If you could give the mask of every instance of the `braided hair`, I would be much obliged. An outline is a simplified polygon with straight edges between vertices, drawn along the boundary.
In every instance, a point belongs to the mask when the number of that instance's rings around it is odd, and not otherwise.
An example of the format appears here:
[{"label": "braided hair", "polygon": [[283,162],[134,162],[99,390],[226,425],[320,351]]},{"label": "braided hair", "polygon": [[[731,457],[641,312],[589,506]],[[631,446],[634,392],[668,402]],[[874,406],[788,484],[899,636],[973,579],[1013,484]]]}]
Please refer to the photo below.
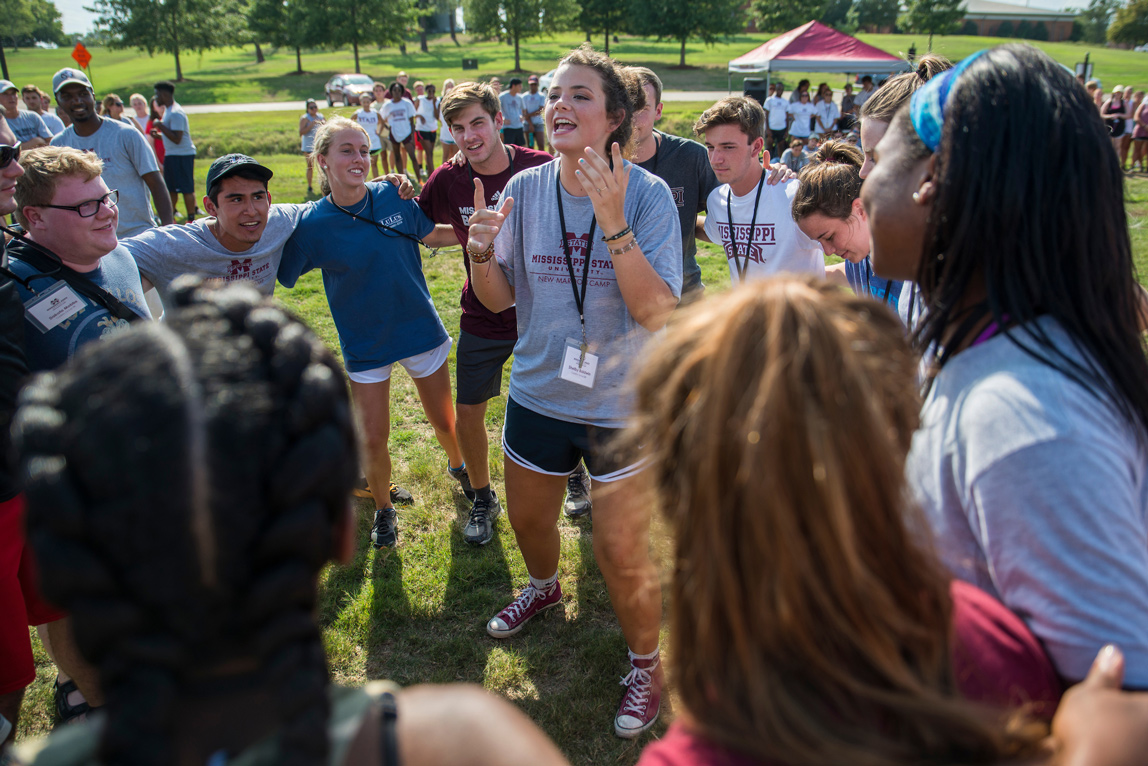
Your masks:
[{"label": "braided hair", "polygon": [[274,695],[283,765],[320,764],[327,760],[328,676],[320,631],[314,619],[317,575],[334,550],[336,524],[344,517],[357,463],[349,400],[337,360],[301,322],[244,284],[215,290],[188,276],[176,284],[173,310],[164,324],[150,323],[83,349],[68,368],[36,377],[24,390],[14,427],[26,483],[29,539],[41,564],[44,595],[71,614],[80,653],[98,668],[109,705],[99,753],[102,762],[133,765],[175,763],[174,710],[183,693],[210,691],[227,668],[243,667]]}]

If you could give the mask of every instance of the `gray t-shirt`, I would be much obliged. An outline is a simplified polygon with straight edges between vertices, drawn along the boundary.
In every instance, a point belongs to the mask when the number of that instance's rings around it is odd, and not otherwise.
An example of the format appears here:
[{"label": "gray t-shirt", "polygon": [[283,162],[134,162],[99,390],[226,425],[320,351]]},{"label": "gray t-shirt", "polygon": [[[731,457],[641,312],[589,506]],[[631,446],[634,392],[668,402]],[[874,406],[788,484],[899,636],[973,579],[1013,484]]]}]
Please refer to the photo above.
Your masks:
[{"label": "gray t-shirt", "polygon": [[508,92],[500,95],[500,102],[504,123],[504,127],[514,129],[523,127],[523,103],[521,95],[514,95]]},{"label": "gray t-shirt", "polygon": [[47,140],[52,139],[52,133],[48,128],[41,116],[37,113],[26,111],[19,111],[17,117],[8,117],[8,123],[19,144],[37,137]]},{"label": "gray t-shirt", "polygon": [[[623,427],[632,406],[623,386],[630,365],[651,333],[636,322],[627,310],[617,283],[612,261],[600,227],[595,229],[584,308],[588,345],[599,358],[593,389],[559,377],[568,337],[580,342],[581,334],[578,311],[564,255],[556,196],[558,160],[520,172],[509,181],[502,195],[517,201],[495,243],[498,262],[515,291],[518,331],[510,382],[510,396],[534,412],[565,421],[611,428]],[[682,258],[677,213],[666,182],[635,166],[630,175],[624,209],[627,222],[633,228],[643,255],[676,296],[680,296]],[[580,286],[593,210],[589,197],[574,197],[562,189],[562,203],[574,269]]]},{"label": "gray t-shirt", "polygon": [[670,189],[679,214],[683,252],[683,294],[703,288],[700,267],[696,260],[697,247],[695,232],[695,225],[698,213],[705,211],[708,197],[711,191],[719,185],[710,165],[705,147],[697,142],[655,130],[659,141],[655,157],[639,164],[640,167],[662,178]]},{"label": "gray t-shirt", "polygon": [[142,178],[146,173],[159,172],[158,160],[143,134],[123,122],[100,118],[100,127],[90,136],[79,136],[72,125],[51,140],[51,145],[70,147],[94,153],[104,164],[102,176],[109,188],[119,190],[119,220],[116,234],[121,238],[134,236],[158,225],[152,213],[152,200],[149,188]]},{"label": "gray t-shirt", "polygon": [[165,134],[161,134],[166,155],[179,156],[195,156],[196,150],[191,138],[188,117],[182,107],[177,103],[173,102],[165,111],[161,123],[172,131],[182,131],[183,134],[179,143],[175,143]]},{"label": "gray t-shirt", "polygon": [[229,282],[243,280],[251,281],[265,295],[272,295],[285,243],[291,236],[307,204],[273,204],[270,209],[267,224],[259,240],[247,251],[233,252],[223,247],[209,229],[215,218],[198,219],[189,225],[155,228],[120,242],[136,260],[141,274],[155,285],[166,305],[171,305],[169,294],[171,283],[182,274],[196,274]]},{"label": "gray t-shirt", "polygon": [[[1125,685],[1148,688],[1148,456],[1139,429],[1089,390],[1029,355],[1002,333],[955,356],[938,375],[923,408],[920,429],[914,436],[906,473],[916,499],[930,520],[941,557],[955,576],[994,595],[1020,616],[1045,646],[1058,672],[1070,681],[1084,678],[1100,647],[1115,642],[1126,655]],[[1086,358],[1057,323],[1046,317],[1038,322],[1063,352],[1082,364]],[[1037,348],[1026,332],[1013,330],[1021,341]]]},{"label": "gray t-shirt", "polygon": [[[532,115],[530,119],[533,125],[541,127],[544,123],[544,110],[546,99],[546,95],[542,93],[531,93],[527,92],[521,95],[522,103],[525,110]],[[532,113],[541,108],[543,111],[536,115]]]}]

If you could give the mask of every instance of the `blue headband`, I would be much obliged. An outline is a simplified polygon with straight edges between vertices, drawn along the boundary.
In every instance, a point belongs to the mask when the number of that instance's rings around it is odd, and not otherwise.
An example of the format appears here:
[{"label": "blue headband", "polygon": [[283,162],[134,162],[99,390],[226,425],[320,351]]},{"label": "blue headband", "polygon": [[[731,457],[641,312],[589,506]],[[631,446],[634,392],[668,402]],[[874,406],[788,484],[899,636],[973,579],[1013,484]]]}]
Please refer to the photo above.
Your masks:
[{"label": "blue headband", "polygon": [[911,96],[910,105],[911,122],[917,134],[930,151],[936,152],[941,141],[945,112],[950,95],[962,73],[977,59],[988,51],[982,50],[965,58],[955,67],[932,78]]}]

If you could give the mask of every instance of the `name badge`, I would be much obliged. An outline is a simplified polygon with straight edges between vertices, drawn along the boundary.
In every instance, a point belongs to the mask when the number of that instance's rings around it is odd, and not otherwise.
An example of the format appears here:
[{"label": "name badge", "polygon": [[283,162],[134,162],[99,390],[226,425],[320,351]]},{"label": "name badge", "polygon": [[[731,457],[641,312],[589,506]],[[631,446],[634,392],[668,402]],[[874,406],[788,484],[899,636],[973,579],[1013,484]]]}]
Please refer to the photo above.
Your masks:
[{"label": "name badge", "polygon": [[48,332],[87,307],[86,303],[65,281],[58,281],[49,289],[40,293],[25,303],[26,316],[33,325],[43,333]]},{"label": "name badge", "polygon": [[567,338],[563,358],[560,374],[560,378],[588,388],[593,388],[596,376],[596,370],[599,359],[598,355],[586,351],[579,340]]}]

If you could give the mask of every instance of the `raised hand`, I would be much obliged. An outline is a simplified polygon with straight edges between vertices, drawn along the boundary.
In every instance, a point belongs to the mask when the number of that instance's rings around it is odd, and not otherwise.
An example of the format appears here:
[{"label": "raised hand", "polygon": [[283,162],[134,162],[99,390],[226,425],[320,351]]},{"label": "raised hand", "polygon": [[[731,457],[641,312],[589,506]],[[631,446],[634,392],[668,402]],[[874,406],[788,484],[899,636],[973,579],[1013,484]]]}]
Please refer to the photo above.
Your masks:
[{"label": "raised hand", "polygon": [[500,207],[497,211],[488,210],[486,206],[484,186],[480,178],[474,178],[474,213],[470,216],[469,235],[467,246],[471,252],[480,253],[488,250],[513,207],[514,201],[512,197],[505,197]]},{"label": "raised hand", "polygon": [[613,169],[605,159],[590,147],[586,147],[585,152],[586,158],[580,160],[576,176],[591,199],[598,225],[604,236],[609,237],[625,229],[627,225],[625,219],[624,204],[631,168],[625,166],[622,158],[620,146],[615,142],[611,148],[613,159]]}]

